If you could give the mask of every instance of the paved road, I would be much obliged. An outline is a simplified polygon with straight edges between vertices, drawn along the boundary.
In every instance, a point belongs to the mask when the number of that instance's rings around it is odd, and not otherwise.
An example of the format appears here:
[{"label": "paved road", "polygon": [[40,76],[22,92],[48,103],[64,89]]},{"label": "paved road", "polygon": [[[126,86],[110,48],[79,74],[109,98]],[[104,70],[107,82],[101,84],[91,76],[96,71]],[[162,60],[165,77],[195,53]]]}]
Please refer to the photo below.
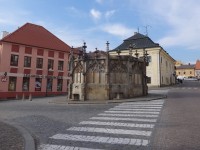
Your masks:
[{"label": "paved road", "polygon": [[49,149],[47,150],[56,149],[78,149],[82,150],[99,149],[111,149],[115,150],[120,148],[122,150],[132,150],[133,148],[142,149],[148,149],[150,144],[151,138],[154,131],[156,122],[159,116],[164,100],[160,100],[149,102],[133,102],[117,104],[92,104],[83,105],[78,104],[72,105],[61,104],[63,105],[49,103],[49,98],[45,99],[33,99],[33,101],[9,101],[1,102],[0,107],[0,116],[1,120],[8,120],[20,124],[32,134],[36,140],[38,149]]},{"label": "paved road", "polygon": [[89,150],[105,149],[114,150],[119,149],[123,150],[142,149],[147,149],[150,143],[150,139],[158,117],[163,104],[165,100],[156,100],[158,101],[144,102],[129,102],[120,104],[95,115],[82,121],[77,124],[72,126],[49,137],[48,143],[41,144],[39,149],[44,150],[48,149],[49,150],[57,149],[59,150],[63,149],[68,150],[72,149]]},{"label": "paved road", "polygon": [[169,150],[200,149],[200,129],[200,111],[199,107],[200,95],[200,82],[189,82],[185,81],[177,86],[170,88],[154,89],[149,92],[154,94],[154,92],[163,94],[168,93],[168,98],[159,100],[138,102],[129,102],[118,104],[77,104],[73,105],[49,103],[50,99],[49,98],[39,99],[33,99],[33,101],[5,101],[0,103],[0,119],[15,122],[21,125],[29,131],[33,135],[36,140],[38,150],[69,150],[73,149],[86,150],[107,149],[112,150],[132,150],[136,149],[143,150]]},{"label": "paved road", "polygon": [[199,150],[200,148],[200,140],[199,142],[200,136],[200,82],[196,81],[184,81],[183,84],[180,84],[169,91],[168,96],[168,97],[165,102],[161,115],[160,119],[157,124],[154,136],[154,138],[152,141],[153,145],[152,149],[155,150]]}]

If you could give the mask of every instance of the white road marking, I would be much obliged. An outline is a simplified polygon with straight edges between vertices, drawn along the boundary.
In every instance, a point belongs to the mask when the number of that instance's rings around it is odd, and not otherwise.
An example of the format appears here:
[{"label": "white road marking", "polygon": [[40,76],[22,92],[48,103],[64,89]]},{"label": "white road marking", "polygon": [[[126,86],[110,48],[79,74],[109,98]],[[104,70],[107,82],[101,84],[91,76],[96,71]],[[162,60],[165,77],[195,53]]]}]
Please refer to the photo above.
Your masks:
[{"label": "white road marking", "polygon": [[121,106],[116,106],[113,108],[137,108],[150,109],[160,109],[163,107],[161,106],[142,106],[128,105],[125,105]]},{"label": "white road marking", "polygon": [[115,129],[105,128],[101,128],[85,127],[72,127],[68,129],[66,129],[72,131],[87,132],[95,132],[100,133],[115,134],[120,134],[133,135],[146,136],[150,136],[152,132],[150,131],[133,130]]},{"label": "white road marking", "polygon": [[133,118],[125,118],[111,117],[93,117],[89,119],[105,120],[113,120],[117,121],[121,120],[128,121],[132,121],[147,122],[155,122],[158,120],[154,119],[147,119]]},{"label": "white road marking", "polygon": [[109,144],[113,144],[130,145],[147,146],[149,144],[149,140],[141,139],[124,138],[105,137],[99,136],[91,136],[81,135],[65,134],[57,134],[49,138],[56,139],[67,140],[74,141],[89,142],[104,143]]},{"label": "white road marking", "polygon": [[[66,130],[70,131],[87,132],[91,132],[111,134],[119,134],[141,136],[150,137],[153,131],[145,131],[141,130],[142,128],[146,130],[154,128],[154,123],[158,120],[156,119],[159,115],[159,111],[163,108],[164,100],[157,100],[159,101],[141,102],[129,102],[123,103],[110,109],[104,113],[97,114],[101,117],[95,117],[89,118],[95,120],[109,120],[109,122],[101,121],[83,121],[78,124],[85,125],[91,125],[117,127],[115,126],[122,127],[126,127],[141,128],[140,130],[134,129],[136,130],[116,129],[105,128],[87,127],[72,127]],[[150,140],[144,139],[122,138],[111,137],[93,136],[80,135],[66,134],[57,134],[49,138],[56,139],[67,140],[71,141],[90,142],[102,143],[111,144],[133,145],[142,146],[148,146]],[[103,150],[99,149],[80,147],[67,146],[61,145],[47,144],[43,144],[39,146],[39,150]],[[111,122],[111,120],[118,121],[128,121],[145,122],[149,123],[133,123],[115,122]],[[141,118],[131,118],[133,117],[143,117]],[[149,118],[144,120],[144,117]]]},{"label": "white road marking", "polygon": [[106,113],[128,113],[141,114],[159,114],[159,112],[148,112],[134,111],[111,111],[107,110],[109,111],[103,111]]},{"label": "white road marking", "polygon": [[76,147],[69,146],[59,145],[43,144],[42,144],[39,149],[40,150],[104,150],[102,149],[95,149],[91,148],[93,149],[90,148]]},{"label": "white road marking", "polygon": [[93,121],[83,121],[78,124],[94,125],[100,125],[115,126],[126,127],[130,127],[145,128],[152,128],[155,126],[152,124],[142,124],[128,123],[113,122],[107,122]]},{"label": "white road marking", "polygon": [[119,104],[122,105],[140,105],[138,104],[143,105],[160,105],[164,104],[164,101],[160,102],[126,102]]},{"label": "white road marking", "polygon": [[134,111],[144,111],[148,112],[149,111],[158,112],[161,110],[159,109],[143,109],[129,108],[111,108],[108,110],[121,110]]},{"label": "white road marking", "polygon": [[156,118],[159,116],[157,115],[149,115],[135,114],[120,114],[106,113],[101,113],[97,115],[102,116],[110,116],[123,117],[144,117],[149,118],[147,117],[152,118]]},{"label": "white road marking", "polygon": [[136,106],[139,107],[137,106],[150,107],[162,107],[164,105],[162,104],[126,104],[122,103],[122,104],[117,105],[120,106]]}]

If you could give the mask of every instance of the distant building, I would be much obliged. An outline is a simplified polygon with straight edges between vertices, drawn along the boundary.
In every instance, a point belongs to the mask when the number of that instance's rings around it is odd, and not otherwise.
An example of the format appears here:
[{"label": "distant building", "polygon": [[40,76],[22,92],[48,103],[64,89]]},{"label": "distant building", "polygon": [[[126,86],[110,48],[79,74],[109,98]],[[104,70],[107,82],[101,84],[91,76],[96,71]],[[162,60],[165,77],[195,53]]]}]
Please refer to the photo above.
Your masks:
[{"label": "distant building", "polygon": [[183,65],[183,62],[181,61],[176,61],[175,63],[175,67]]},{"label": "distant building", "polygon": [[187,77],[185,78],[191,77],[195,77],[195,65],[193,64],[189,64],[187,65],[181,65],[176,67],[176,75],[179,77]]},{"label": "distant building", "polygon": [[114,49],[110,51],[110,55],[117,55],[116,51],[120,50],[121,51],[121,55],[128,55],[130,50],[134,51],[133,52],[133,56],[138,57],[138,58],[143,57],[144,53],[147,53],[148,55],[147,57],[149,64],[146,69],[147,70],[148,82],[148,86],[151,87],[157,87],[170,85],[175,84],[175,60],[158,44],[153,42],[149,37],[136,32],[134,35],[124,40],[122,44],[118,46]]},{"label": "distant building", "polygon": [[197,60],[195,66],[195,76],[199,78],[200,78],[200,60]]},{"label": "distant building", "polygon": [[43,27],[35,24],[26,23],[26,24],[19,28],[14,32],[9,34],[6,32],[2,33],[4,37],[0,40],[0,79],[1,77],[0,86],[0,99],[17,97],[16,98],[31,96],[37,96],[58,95],[67,93],[67,80],[68,70],[67,72],[68,55],[70,50],[69,46],[54,35]]},{"label": "distant building", "polygon": [[69,73],[71,78],[69,86],[69,96],[68,94],[70,100],[78,100],[82,101],[89,100],[105,100],[127,98],[131,98],[144,95],[147,95],[146,72],[146,64],[144,59],[138,59],[134,57],[130,56],[121,56],[119,51],[117,56],[110,56],[108,52],[97,51],[90,53],[86,53],[85,50],[86,46],[84,45],[83,53],[76,58],[74,57],[72,51],[69,60]]}]

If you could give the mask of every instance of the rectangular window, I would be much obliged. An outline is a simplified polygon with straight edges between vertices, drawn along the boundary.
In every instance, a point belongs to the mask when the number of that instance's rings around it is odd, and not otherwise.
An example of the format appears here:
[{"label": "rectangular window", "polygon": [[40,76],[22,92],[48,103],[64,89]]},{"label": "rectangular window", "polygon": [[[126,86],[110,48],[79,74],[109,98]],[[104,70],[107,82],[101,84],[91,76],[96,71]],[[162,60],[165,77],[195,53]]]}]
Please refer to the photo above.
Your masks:
[{"label": "rectangular window", "polygon": [[63,70],[63,66],[64,62],[62,61],[58,61],[58,70]]},{"label": "rectangular window", "polygon": [[35,91],[41,91],[41,89],[42,79],[40,78],[36,78],[35,81]]},{"label": "rectangular window", "polygon": [[37,68],[43,68],[43,58],[37,58],[36,67]]},{"label": "rectangular window", "polygon": [[57,82],[57,91],[62,91],[63,81],[63,79],[58,79]]},{"label": "rectangular window", "polygon": [[31,57],[27,56],[25,56],[24,59],[24,67],[31,67]]},{"label": "rectangular window", "polygon": [[11,58],[10,65],[13,66],[18,66],[18,60],[19,56],[17,55],[11,54]]},{"label": "rectangular window", "polygon": [[48,69],[52,69],[53,71],[54,60],[50,59],[48,59]]},{"label": "rectangular window", "polygon": [[9,80],[8,91],[16,91],[16,84],[17,78],[15,77],[9,77]]},{"label": "rectangular window", "polygon": [[29,87],[30,79],[29,77],[23,77],[23,81],[22,88],[23,91],[29,91]]}]

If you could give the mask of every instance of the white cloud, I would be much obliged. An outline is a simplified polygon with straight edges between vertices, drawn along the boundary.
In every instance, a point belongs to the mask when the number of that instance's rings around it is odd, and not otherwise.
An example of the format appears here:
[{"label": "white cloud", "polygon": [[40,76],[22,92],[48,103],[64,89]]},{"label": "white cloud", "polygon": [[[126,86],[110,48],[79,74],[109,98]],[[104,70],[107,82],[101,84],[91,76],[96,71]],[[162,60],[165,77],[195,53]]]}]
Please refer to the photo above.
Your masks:
[{"label": "white cloud", "polygon": [[114,13],[117,11],[113,10],[109,10],[111,11],[107,11],[105,14],[105,16],[107,19],[114,15]]},{"label": "white cloud", "polygon": [[104,24],[102,28],[101,28],[103,31],[113,35],[123,37],[121,38],[127,37],[131,35],[133,35],[134,31],[135,31],[137,30],[128,28],[121,24],[106,24],[105,26]]},{"label": "white cloud", "polygon": [[186,1],[180,0],[170,0],[166,1],[160,0],[153,0],[155,1],[148,0],[147,5],[145,6],[148,12],[153,16],[154,16],[153,21],[162,22],[169,29],[165,36],[159,40],[159,43],[165,47],[170,46],[182,46],[188,49],[200,49],[200,33],[199,35],[200,28],[199,23],[200,25],[200,12],[199,14],[200,6],[200,2],[195,0]]},{"label": "white cloud", "polygon": [[96,20],[99,20],[101,17],[102,13],[100,11],[93,9],[91,9],[90,12],[91,16]]}]

